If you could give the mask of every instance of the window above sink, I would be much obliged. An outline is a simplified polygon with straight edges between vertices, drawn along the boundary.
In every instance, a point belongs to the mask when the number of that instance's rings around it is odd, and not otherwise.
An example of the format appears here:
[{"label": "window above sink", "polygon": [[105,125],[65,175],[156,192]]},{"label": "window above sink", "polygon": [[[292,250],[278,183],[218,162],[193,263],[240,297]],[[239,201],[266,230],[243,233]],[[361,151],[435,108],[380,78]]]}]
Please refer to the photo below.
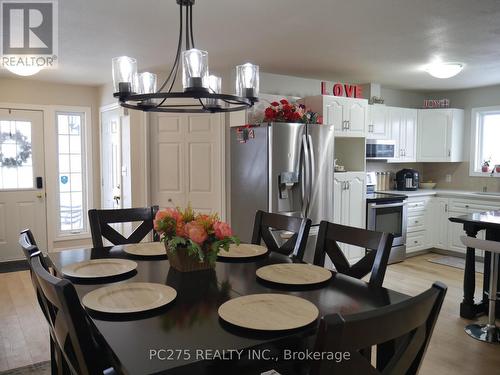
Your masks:
[{"label": "window above sink", "polygon": [[[500,140],[500,106],[491,107],[473,108],[471,116],[471,149],[470,172],[470,176],[500,177],[500,147],[498,147]],[[490,193],[480,193],[478,194],[494,195]],[[485,163],[489,164],[487,169]]]}]

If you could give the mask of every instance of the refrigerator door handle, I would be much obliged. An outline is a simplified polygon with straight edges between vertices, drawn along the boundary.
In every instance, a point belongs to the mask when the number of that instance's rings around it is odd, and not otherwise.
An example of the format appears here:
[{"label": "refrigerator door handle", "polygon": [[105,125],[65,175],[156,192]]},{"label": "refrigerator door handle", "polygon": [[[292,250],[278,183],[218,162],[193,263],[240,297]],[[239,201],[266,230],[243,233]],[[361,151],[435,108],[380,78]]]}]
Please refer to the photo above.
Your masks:
[{"label": "refrigerator door handle", "polygon": [[310,180],[309,182],[310,170],[310,158],[306,135],[303,135],[302,140],[302,144],[304,155],[304,166],[303,164],[304,171],[303,180],[302,178],[303,184],[303,194],[302,209],[303,217],[307,217],[307,214],[309,202],[309,186]]},{"label": "refrigerator door handle", "polygon": [[308,205],[312,202],[313,194],[313,186],[314,188],[316,182],[315,179],[316,175],[315,171],[316,167],[314,155],[314,151],[312,138],[309,134],[307,135],[308,139],[310,156],[310,177],[308,182],[309,184],[309,194]]}]

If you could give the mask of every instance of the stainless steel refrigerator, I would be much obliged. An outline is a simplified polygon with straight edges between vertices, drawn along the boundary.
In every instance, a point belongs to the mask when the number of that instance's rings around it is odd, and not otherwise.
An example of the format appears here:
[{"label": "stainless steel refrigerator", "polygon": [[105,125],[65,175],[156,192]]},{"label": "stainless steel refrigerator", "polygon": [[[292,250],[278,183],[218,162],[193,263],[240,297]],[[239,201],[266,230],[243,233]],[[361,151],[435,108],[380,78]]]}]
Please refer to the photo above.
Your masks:
[{"label": "stainless steel refrigerator", "polygon": [[321,220],[333,221],[334,128],[328,125],[285,123],[264,123],[253,127],[243,127],[231,128],[230,154],[231,176],[231,222],[234,232],[244,242],[250,242],[256,210],[260,210],[294,216],[310,218],[316,227],[312,228],[305,257],[305,261],[312,261],[318,226]]}]

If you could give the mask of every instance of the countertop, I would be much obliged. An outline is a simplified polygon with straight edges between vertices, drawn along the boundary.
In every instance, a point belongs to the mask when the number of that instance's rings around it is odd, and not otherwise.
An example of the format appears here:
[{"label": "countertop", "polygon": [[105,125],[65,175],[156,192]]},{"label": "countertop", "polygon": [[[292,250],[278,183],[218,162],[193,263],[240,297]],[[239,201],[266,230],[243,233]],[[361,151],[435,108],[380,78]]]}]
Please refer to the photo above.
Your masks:
[{"label": "countertop", "polygon": [[495,192],[483,193],[470,191],[458,190],[432,189],[420,189],[415,191],[400,191],[396,190],[382,191],[376,191],[381,193],[396,194],[402,194],[406,195],[410,198],[414,197],[433,196],[447,197],[464,198],[484,200],[495,201],[500,201],[500,192]]}]

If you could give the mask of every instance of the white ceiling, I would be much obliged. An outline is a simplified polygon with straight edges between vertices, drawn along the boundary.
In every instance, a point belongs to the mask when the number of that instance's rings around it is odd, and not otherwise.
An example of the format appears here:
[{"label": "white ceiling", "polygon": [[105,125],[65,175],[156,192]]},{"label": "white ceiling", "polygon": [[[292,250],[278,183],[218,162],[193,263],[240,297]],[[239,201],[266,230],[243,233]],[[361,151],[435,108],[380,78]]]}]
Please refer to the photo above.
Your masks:
[{"label": "white ceiling", "polygon": [[[260,65],[262,71],[282,74],[325,79],[339,79],[358,83],[377,82],[392,87],[422,90],[455,89],[500,84],[500,0],[235,0],[196,0],[194,11],[196,47],[208,50],[211,70],[226,69],[248,60]],[[43,80],[94,85],[109,82],[111,78],[111,58],[120,55],[128,55],[138,58],[140,70],[157,68],[165,71],[171,64],[178,34],[178,8],[174,0],[59,0],[59,68],[54,71],[44,71],[35,77]],[[437,57],[450,61],[459,61],[466,64],[464,71],[454,78],[443,80],[432,78],[420,68]]]}]

